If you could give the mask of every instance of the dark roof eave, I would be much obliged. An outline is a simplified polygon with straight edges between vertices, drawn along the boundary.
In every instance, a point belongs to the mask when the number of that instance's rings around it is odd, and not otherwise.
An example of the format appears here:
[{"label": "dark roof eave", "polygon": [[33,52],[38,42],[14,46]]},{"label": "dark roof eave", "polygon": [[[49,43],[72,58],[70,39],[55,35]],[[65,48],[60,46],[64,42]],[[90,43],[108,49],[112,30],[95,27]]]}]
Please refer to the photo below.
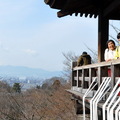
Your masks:
[{"label": "dark roof eave", "polygon": [[81,18],[84,14],[86,18],[87,17],[89,16],[91,19],[91,16],[95,16],[95,17],[99,15],[103,15],[103,17],[109,19],[120,20],[120,11],[119,13],[120,9],[120,0],[103,0],[105,1],[97,0],[98,1],[94,0],[44,0],[46,4],[48,4],[51,8],[60,10],[57,14],[58,17],[63,17],[69,15],[71,15],[75,13],[76,17],[80,13]]},{"label": "dark roof eave", "polygon": [[67,12],[59,11],[58,13],[57,11],[57,16],[60,18],[68,15],[72,16],[74,13],[76,17],[77,16],[79,15],[81,18],[84,14],[85,17],[93,18],[92,17],[96,18],[99,14],[95,13],[90,13],[86,12],[88,13],[80,12],[74,12],[70,11],[72,12]]}]

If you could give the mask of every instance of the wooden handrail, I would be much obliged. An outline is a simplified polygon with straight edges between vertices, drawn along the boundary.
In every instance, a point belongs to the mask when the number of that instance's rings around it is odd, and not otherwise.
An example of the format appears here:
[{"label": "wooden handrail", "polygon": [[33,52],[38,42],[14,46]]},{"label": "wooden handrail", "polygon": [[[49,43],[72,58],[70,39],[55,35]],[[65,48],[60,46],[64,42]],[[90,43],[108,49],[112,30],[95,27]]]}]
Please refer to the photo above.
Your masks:
[{"label": "wooden handrail", "polygon": [[[112,60],[107,62],[103,62],[91,64],[82,66],[74,66],[73,69],[73,70],[84,69],[94,68],[99,67],[111,66],[112,65],[120,64],[120,59],[116,59],[118,60]],[[75,61],[74,64],[75,65]]]},{"label": "wooden handrail", "polygon": [[[120,59],[116,59],[118,60],[112,60],[108,62],[103,62],[91,64],[82,66],[77,66],[77,62],[73,62],[72,65],[72,86],[81,87],[84,89],[85,84],[85,80],[86,81],[90,82],[88,84],[88,88],[92,80],[92,78],[97,77],[98,77],[98,80],[99,86],[102,81],[102,78],[105,77],[111,77],[112,81],[111,83],[112,87],[113,87],[116,81],[115,80],[116,77],[120,77]],[[112,70],[110,72],[112,73],[108,73],[108,69]]]}]

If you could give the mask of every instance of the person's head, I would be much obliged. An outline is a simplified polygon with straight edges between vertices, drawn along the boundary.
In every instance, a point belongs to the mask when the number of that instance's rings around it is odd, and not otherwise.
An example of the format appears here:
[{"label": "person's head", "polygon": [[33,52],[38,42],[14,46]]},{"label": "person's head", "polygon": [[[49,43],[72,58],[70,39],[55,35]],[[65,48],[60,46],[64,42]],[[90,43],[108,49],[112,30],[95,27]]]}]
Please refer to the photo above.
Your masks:
[{"label": "person's head", "polygon": [[83,56],[83,54],[87,54],[88,53],[84,51],[82,54]]},{"label": "person's head", "polygon": [[120,33],[118,33],[117,36],[118,41],[120,41]]},{"label": "person's head", "polygon": [[107,43],[107,48],[110,50],[114,50],[115,48],[115,42],[112,40],[108,40]]}]

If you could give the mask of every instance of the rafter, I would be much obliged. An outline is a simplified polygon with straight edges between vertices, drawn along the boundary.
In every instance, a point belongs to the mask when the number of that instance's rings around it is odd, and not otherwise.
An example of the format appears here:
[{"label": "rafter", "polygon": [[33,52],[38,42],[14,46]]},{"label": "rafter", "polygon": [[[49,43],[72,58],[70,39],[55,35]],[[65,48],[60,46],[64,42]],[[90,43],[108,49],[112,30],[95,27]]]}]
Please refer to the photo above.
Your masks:
[{"label": "rafter", "polygon": [[120,6],[120,0],[114,0],[114,2],[113,0],[109,6],[107,6],[107,8],[103,11],[104,13],[104,17],[110,16],[112,14],[116,11],[117,13],[117,8],[119,8]]}]

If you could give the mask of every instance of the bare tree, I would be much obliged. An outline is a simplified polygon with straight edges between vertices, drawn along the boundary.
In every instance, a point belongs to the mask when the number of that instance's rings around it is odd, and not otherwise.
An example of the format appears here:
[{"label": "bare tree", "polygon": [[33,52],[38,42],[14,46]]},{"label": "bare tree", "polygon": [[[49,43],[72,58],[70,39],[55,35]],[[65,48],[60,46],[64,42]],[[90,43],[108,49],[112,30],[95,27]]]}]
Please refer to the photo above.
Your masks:
[{"label": "bare tree", "polygon": [[117,35],[120,31],[120,29],[119,29],[115,26],[112,24],[110,24],[110,27],[115,31],[116,35],[115,37],[111,35],[109,35],[111,39],[112,38],[117,44],[118,42],[118,41],[116,37]]},{"label": "bare tree", "polygon": [[90,55],[92,58],[92,63],[97,63],[98,59],[98,52],[97,51],[90,48],[85,44],[84,44],[88,50],[89,50],[91,54]]},{"label": "bare tree", "polygon": [[[71,72],[72,68],[71,70],[72,66],[72,62],[76,62],[77,61],[79,56],[77,55],[73,52],[69,51],[68,53],[62,53],[65,58],[65,60],[63,62],[64,66],[63,71],[64,69],[64,76],[67,77],[68,80],[71,80]],[[98,56],[97,51],[93,50],[90,48],[85,44],[85,45],[90,52],[91,52],[90,56],[92,57],[92,63],[96,63],[98,61],[98,57],[96,56]]]},{"label": "bare tree", "polygon": [[71,70],[72,66],[72,62],[77,61],[77,60],[79,56],[77,55],[73,52],[69,51],[68,53],[62,53],[65,58],[65,60],[63,62],[64,66],[63,71],[64,69],[64,76],[66,76],[69,81],[71,78],[71,72],[72,68]]}]

